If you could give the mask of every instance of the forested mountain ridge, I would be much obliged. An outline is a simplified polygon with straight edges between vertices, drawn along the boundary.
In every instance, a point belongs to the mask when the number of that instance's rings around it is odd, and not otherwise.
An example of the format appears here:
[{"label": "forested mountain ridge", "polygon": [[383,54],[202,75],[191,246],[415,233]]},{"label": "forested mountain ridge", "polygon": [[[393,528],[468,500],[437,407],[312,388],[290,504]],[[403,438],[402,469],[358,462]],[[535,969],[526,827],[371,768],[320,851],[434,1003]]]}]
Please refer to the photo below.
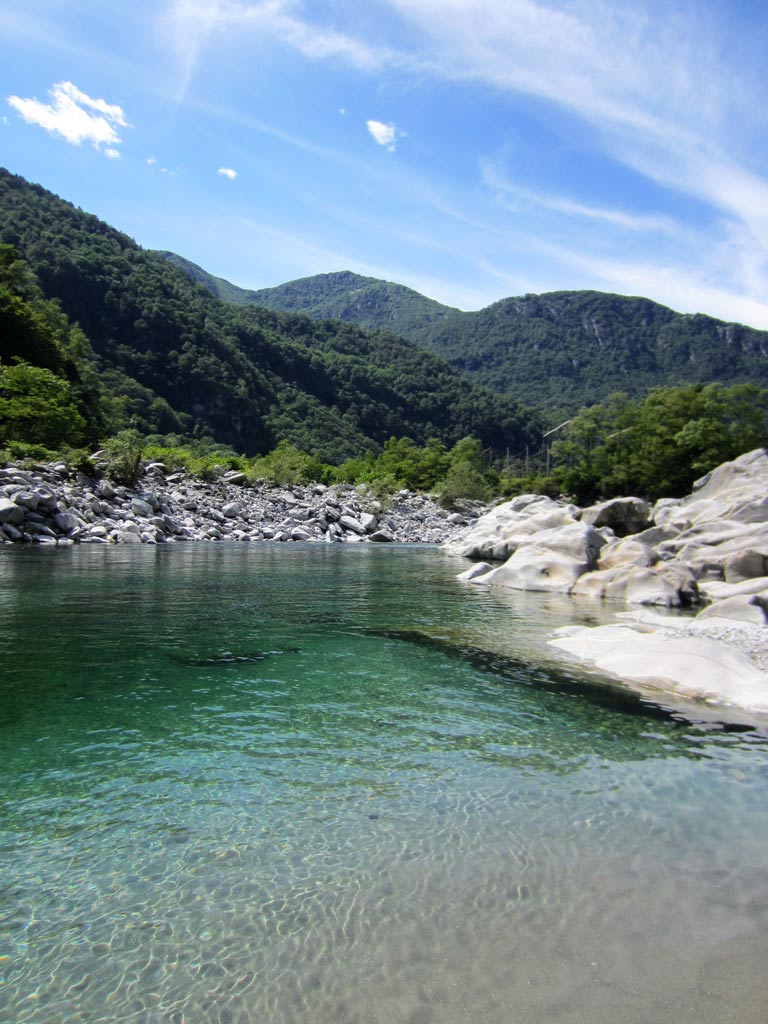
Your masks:
[{"label": "forested mountain ridge", "polygon": [[768,383],[768,332],[698,314],[680,314],[652,300],[593,291],[562,291],[502,300],[478,312],[460,313],[433,327],[410,333],[410,337],[486,386],[513,396],[523,396],[536,407],[570,415],[579,408],[605,400],[611,393],[624,392],[639,398],[655,387],[693,383]]},{"label": "forested mountain ridge", "polygon": [[284,438],[332,463],[383,443],[388,437],[408,435],[419,444],[434,436],[448,444],[473,433],[488,447],[520,449],[537,430],[534,418],[517,403],[474,386],[445,363],[399,337],[333,321],[316,322],[303,315],[280,314],[257,306],[235,307],[218,300],[157,254],[141,249],[130,238],[37,185],[0,168],[0,242],[13,246],[33,270],[45,299],[56,299],[67,318],[81,327],[95,351],[101,383],[124,402],[126,420],[145,432],[209,435],[246,453],[267,451]]},{"label": "forested mountain ridge", "polygon": [[224,301],[240,305],[259,305],[281,312],[301,312],[315,319],[338,319],[356,324],[367,329],[384,329],[410,339],[411,333],[425,328],[461,311],[426,297],[406,286],[346,271],[326,273],[296,280],[274,287],[255,290],[244,289],[209,273],[199,266],[171,252],[163,251],[161,255]]},{"label": "forested mountain ridge", "polygon": [[[552,421],[573,413],[580,407],[603,401],[612,393],[622,391],[639,398],[655,386],[717,382],[732,384],[747,381],[768,382],[768,333],[700,314],[680,314],[650,299],[590,291],[562,291],[504,299],[476,312],[464,312],[442,305],[401,286],[344,272],[304,278],[279,287],[250,292],[238,289],[238,302],[258,302],[272,308],[312,313],[321,307],[327,315],[368,326],[382,325],[442,357],[478,383],[537,407]],[[217,279],[223,298],[226,282]]]}]

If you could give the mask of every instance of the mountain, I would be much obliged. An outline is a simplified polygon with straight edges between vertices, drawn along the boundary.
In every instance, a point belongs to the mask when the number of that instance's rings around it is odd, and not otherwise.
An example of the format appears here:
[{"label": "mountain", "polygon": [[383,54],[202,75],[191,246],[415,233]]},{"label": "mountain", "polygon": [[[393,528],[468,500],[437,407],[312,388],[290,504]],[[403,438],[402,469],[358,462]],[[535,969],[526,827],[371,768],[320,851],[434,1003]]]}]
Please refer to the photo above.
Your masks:
[{"label": "mountain", "polygon": [[730,384],[752,381],[768,385],[768,333],[700,314],[681,314],[648,299],[591,291],[562,291],[502,300],[480,311],[459,314],[429,328],[410,332],[408,336],[481,384],[562,416],[606,399],[611,393],[624,392],[639,398],[655,386],[718,382]]},{"label": "mountain", "polygon": [[159,255],[142,249],[129,237],[27,180],[0,168],[0,243],[13,246],[31,268],[45,300],[56,300],[69,322],[77,323],[93,346],[100,381],[126,421],[146,432],[209,436],[248,454],[270,450],[282,437],[332,463],[382,444],[391,436],[408,436],[421,445],[432,436],[450,444],[471,433],[487,447],[517,451],[537,434],[536,421],[518,403],[473,385],[444,362],[402,338],[381,331],[367,332],[355,325],[274,312],[259,306],[235,306],[220,301]]},{"label": "mountain", "polygon": [[437,303],[403,286],[344,272],[304,278],[275,288],[249,292],[238,289],[238,302],[257,302],[274,309],[325,315],[368,326],[385,327],[444,359],[479,384],[537,407],[552,422],[621,390],[639,398],[655,386],[719,381],[728,385],[749,380],[768,384],[768,333],[703,315],[680,314],[648,299],[590,291],[564,291],[504,299],[477,312],[463,312]]},{"label": "mountain", "polygon": [[299,312],[316,319],[338,319],[356,324],[367,329],[383,329],[407,338],[413,333],[427,328],[460,311],[428,298],[406,286],[345,271],[322,274],[289,282],[279,286],[257,290],[247,290],[206,272],[203,268],[173,253],[164,251],[159,254],[224,301],[240,305],[259,305],[282,312]]}]

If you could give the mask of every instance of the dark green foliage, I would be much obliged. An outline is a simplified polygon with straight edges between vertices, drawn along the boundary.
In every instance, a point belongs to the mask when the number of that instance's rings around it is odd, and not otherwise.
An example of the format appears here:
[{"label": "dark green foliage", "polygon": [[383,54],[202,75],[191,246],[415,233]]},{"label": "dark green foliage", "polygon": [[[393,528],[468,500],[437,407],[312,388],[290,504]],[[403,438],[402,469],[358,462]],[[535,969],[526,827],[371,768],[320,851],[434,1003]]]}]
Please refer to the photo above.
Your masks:
[{"label": "dark green foliage", "polygon": [[465,437],[455,445],[450,454],[447,472],[439,487],[440,502],[451,508],[459,499],[469,499],[485,501],[490,500],[492,495],[491,480],[486,470],[483,450],[478,440],[472,437]]},{"label": "dark green foliage", "polygon": [[126,236],[19,177],[0,170],[0,240],[16,246],[33,269],[46,296],[58,299],[65,314],[80,325],[100,360],[101,379],[111,395],[114,426],[131,425],[143,433],[178,433],[197,438],[208,436],[249,454],[269,451],[282,439],[329,462],[337,462],[383,443],[392,434],[410,434],[420,444],[434,436],[450,444],[471,431],[496,448],[523,445],[536,423],[511,400],[489,394],[466,382],[446,364],[395,336],[366,334],[361,328],[221,303],[161,257],[140,249]]},{"label": "dark green foliage", "polygon": [[309,455],[283,440],[268,455],[254,459],[249,470],[251,478],[285,486],[303,485],[315,482],[325,483],[330,481],[331,467],[325,465],[315,456]]},{"label": "dark green foliage", "polygon": [[582,410],[570,423],[560,439],[552,444],[553,479],[560,489],[582,501],[622,494],[637,494],[651,498],[681,496],[690,491],[695,480],[724,461],[768,443],[768,390],[747,382],[728,387],[718,384],[656,388],[642,401],[631,401],[627,395],[615,394],[606,403]]},{"label": "dark green foliage", "polygon": [[66,380],[46,368],[19,362],[11,366],[0,365],[0,446],[14,441],[37,445],[54,450],[64,445],[77,446],[84,442],[87,436],[87,424],[79,411],[72,387]]},{"label": "dark green foliage", "polygon": [[637,399],[656,386],[718,382],[729,384],[753,380],[768,384],[768,333],[701,315],[682,315],[646,299],[586,291],[553,293],[504,300],[478,312],[457,314],[437,325],[409,335],[485,386],[522,399],[544,411],[551,426],[574,413],[579,407],[605,401],[612,392],[625,391]]},{"label": "dark green foliage", "polygon": [[316,319],[337,319],[356,324],[367,329],[383,329],[408,338],[412,331],[423,328],[459,311],[428,298],[405,286],[345,271],[317,275],[289,282],[275,287],[256,290],[243,289],[222,278],[208,274],[203,268],[171,252],[160,252],[161,256],[183,271],[193,280],[224,301],[239,305],[258,305],[275,311],[302,313]]},{"label": "dark green foliage", "polygon": [[405,287],[346,272],[314,276],[252,293],[206,274],[198,267],[166,254],[188,273],[230,302],[259,303],[274,309],[329,316],[368,327],[386,328],[437,354],[476,382],[540,409],[551,426],[583,407],[604,400],[618,389],[639,398],[653,387],[686,383],[733,383],[754,380],[768,384],[768,333],[701,315],[682,315],[649,300],[589,291],[558,292],[505,299],[477,312],[463,312],[441,305]]},{"label": "dark green foliage", "polygon": [[0,444],[36,446],[51,450],[82,445],[94,439],[105,423],[106,413],[88,341],[78,327],[70,323],[56,302],[45,300],[29,267],[12,245],[0,245]]}]

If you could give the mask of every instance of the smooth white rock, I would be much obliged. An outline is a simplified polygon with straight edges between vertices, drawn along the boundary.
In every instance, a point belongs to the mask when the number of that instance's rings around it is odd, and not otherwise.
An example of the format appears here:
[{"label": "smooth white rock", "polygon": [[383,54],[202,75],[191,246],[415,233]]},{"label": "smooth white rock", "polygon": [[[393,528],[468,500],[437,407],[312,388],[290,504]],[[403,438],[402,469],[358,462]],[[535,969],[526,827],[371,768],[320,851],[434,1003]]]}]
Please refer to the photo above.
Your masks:
[{"label": "smooth white rock", "polygon": [[715,618],[748,622],[755,625],[764,626],[768,620],[768,590],[761,593],[736,595],[717,601],[701,610],[696,619],[703,620]]},{"label": "smooth white rock", "polygon": [[550,645],[589,665],[624,680],[697,699],[721,703],[730,703],[764,713],[768,711],[768,673],[761,672],[747,657],[727,645],[701,637],[664,635],[656,632],[644,633],[620,624],[583,629],[548,641]]},{"label": "smooth white rock", "polygon": [[457,579],[468,582],[477,580],[495,569],[490,563],[484,562],[477,562],[468,569],[457,575]]},{"label": "smooth white rock", "polygon": [[495,587],[501,586],[519,590],[569,592],[578,578],[589,568],[585,561],[532,544],[528,544],[520,548],[501,566],[486,574],[481,581]]}]

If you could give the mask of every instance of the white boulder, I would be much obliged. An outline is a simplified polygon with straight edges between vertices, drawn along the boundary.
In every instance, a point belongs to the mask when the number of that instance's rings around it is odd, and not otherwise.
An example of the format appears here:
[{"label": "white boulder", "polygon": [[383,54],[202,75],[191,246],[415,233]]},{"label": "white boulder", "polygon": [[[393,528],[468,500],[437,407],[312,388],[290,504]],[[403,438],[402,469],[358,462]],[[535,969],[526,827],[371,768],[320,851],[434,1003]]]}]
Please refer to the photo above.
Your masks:
[{"label": "white boulder", "polygon": [[656,632],[641,632],[624,625],[611,625],[591,628],[587,627],[548,641],[551,645],[581,662],[617,677],[640,685],[710,702],[734,704],[768,714],[768,673],[761,672],[751,660],[728,645],[701,637],[668,635]]},{"label": "white boulder", "polygon": [[568,593],[576,581],[587,569],[587,563],[581,559],[534,544],[527,544],[518,549],[503,565],[473,580],[485,584],[507,587],[511,589],[533,591],[543,591]]},{"label": "white boulder", "polygon": [[622,497],[608,500],[583,509],[581,513],[581,520],[596,527],[609,526],[616,535],[621,537],[640,532],[648,525],[650,516],[650,507],[646,501],[637,497]]}]

